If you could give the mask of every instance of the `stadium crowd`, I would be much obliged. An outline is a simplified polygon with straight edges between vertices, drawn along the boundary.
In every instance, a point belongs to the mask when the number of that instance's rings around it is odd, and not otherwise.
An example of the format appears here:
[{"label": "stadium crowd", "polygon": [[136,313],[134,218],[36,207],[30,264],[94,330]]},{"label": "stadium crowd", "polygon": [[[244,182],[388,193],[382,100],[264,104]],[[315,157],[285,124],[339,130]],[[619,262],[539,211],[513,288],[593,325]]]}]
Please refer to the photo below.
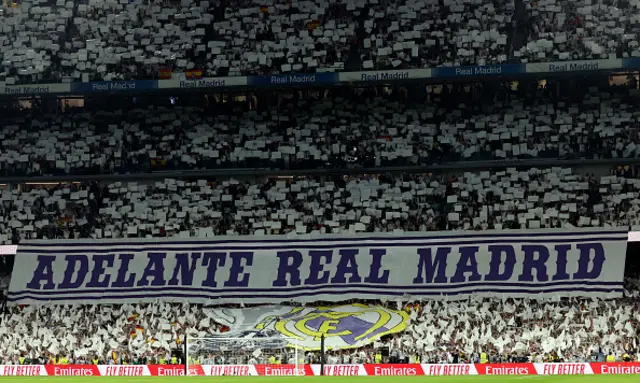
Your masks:
[{"label": "stadium crowd", "polygon": [[122,80],[152,78],[165,69],[180,72],[192,69],[202,70],[205,76],[227,76],[277,73],[382,69],[423,68],[460,65],[486,65],[499,63],[634,57],[639,55],[637,39],[638,5],[631,1],[577,2],[495,0],[486,2],[468,0],[420,1],[393,0],[351,2],[334,0],[281,2],[272,0],[248,1],[130,1],[126,2],[45,0],[36,2],[5,0],[0,10],[3,21],[0,32],[0,73],[4,74],[7,84],[31,82],[60,81]]},{"label": "stadium crowd", "polygon": [[[65,1],[7,2],[0,9],[0,81],[7,84],[156,78],[162,71],[202,70],[205,77],[280,73],[420,68],[526,62],[638,57],[638,3],[620,0],[595,3],[449,0],[309,1],[300,2],[252,1]],[[372,88],[339,95],[327,91],[309,99],[294,91],[256,108],[245,102],[214,101],[214,107],[142,104],[130,109],[75,109],[40,114],[37,107],[4,113],[0,122],[0,176],[85,175],[232,168],[307,169],[428,165],[446,162],[485,160],[639,158],[640,115],[629,92],[616,88],[538,89],[531,94],[447,85],[427,95],[429,103],[410,102],[398,92]],[[123,238],[204,238],[226,235],[294,235],[316,233],[403,232],[539,228],[626,227],[640,224],[640,176],[633,167],[615,167],[607,174],[586,174],[564,167],[514,168],[492,170],[266,178],[204,179],[168,179],[143,182],[69,182],[2,186],[0,201],[0,244],[15,244],[28,239]],[[423,362],[428,363],[639,360],[637,327],[640,317],[638,280],[633,280],[622,299],[472,299],[454,302],[395,302],[392,307],[410,312],[411,324],[406,331],[357,350],[329,350],[327,363]],[[97,306],[5,306],[4,296],[0,310],[0,364],[120,364],[181,363],[176,352],[186,337],[206,337],[230,330],[214,320],[211,307],[168,303]],[[291,354],[208,355],[198,364],[291,362]],[[0,290],[6,290],[12,258],[0,257]],[[303,362],[318,361],[317,353],[307,352]]]},{"label": "stadium crowd", "polygon": [[514,51],[514,56],[525,62],[532,62],[552,60],[576,60],[636,57],[640,56],[640,51],[636,40],[637,33],[636,26],[639,20],[637,3],[625,1],[597,2],[585,2],[545,0],[531,5],[526,24],[522,26],[526,29],[527,41],[521,49]]},{"label": "stadium crowd", "polygon": [[[611,300],[587,299],[474,299],[452,302],[387,302],[386,306],[410,312],[410,325],[404,332],[386,337],[360,349],[328,351],[325,362],[331,364],[372,363],[405,363],[554,362],[625,361],[636,360],[638,345],[637,325],[640,320],[638,305],[639,294],[636,284],[623,298]],[[185,337],[210,337],[225,333],[229,328],[215,322],[214,309],[198,305],[159,303],[91,306],[84,305],[11,307],[2,317],[0,328],[0,364],[130,364],[181,363],[181,351]],[[264,350],[262,355],[251,354],[256,350],[231,349],[214,352],[199,359],[196,355],[189,363],[226,364],[266,364],[272,356],[280,363],[295,363],[292,352],[286,349]],[[298,363],[318,362],[318,352],[300,353]],[[390,351],[382,356],[382,348]]]},{"label": "stadium crowd", "polygon": [[541,88],[520,96],[515,92],[476,88],[472,91],[447,86],[429,94],[430,103],[414,103],[399,97],[400,90],[389,94],[374,88],[321,97],[300,97],[294,93],[273,106],[266,102],[251,110],[247,102],[226,103],[220,102],[205,106],[134,106],[129,109],[75,109],[47,114],[34,110],[7,112],[0,126],[0,176],[86,174],[136,173],[153,171],[246,168],[291,169],[348,168],[391,166],[419,166],[458,161],[556,158],[569,159],[636,158],[640,155],[640,113],[634,110],[634,99],[625,88],[583,88],[562,91],[559,97],[553,90]]},{"label": "stadium crowd", "polygon": [[0,242],[10,244],[29,239],[120,238],[139,238],[154,237],[203,238],[224,235],[290,235],[314,233],[405,232],[416,231],[596,227],[627,227],[639,224],[640,201],[637,197],[640,183],[632,168],[612,170],[612,175],[600,176],[574,174],[570,168],[556,168],[520,170],[513,168],[503,171],[466,172],[456,176],[424,174],[344,176],[335,178],[303,177],[257,181],[224,180],[216,182],[167,179],[156,183],[117,182],[107,185],[77,183],[52,185],[26,185],[2,191]]}]

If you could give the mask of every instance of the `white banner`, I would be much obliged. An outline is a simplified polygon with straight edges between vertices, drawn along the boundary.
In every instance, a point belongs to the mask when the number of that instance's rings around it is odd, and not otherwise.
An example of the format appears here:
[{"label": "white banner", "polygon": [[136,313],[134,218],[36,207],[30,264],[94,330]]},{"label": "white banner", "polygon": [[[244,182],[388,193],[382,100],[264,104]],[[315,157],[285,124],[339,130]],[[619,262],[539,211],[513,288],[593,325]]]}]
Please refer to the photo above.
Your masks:
[{"label": "white banner", "polygon": [[212,88],[221,88],[239,86],[247,86],[247,76],[235,76],[233,77],[221,77],[193,79],[178,79],[158,80],[158,89],[168,89],[172,88],[179,89]]},{"label": "white banner", "polygon": [[431,77],[431,69],[410,69],[408,70],[398,70],[376,71],[350,72],[343,72],[339,73],[339,82],[363,82],[386,81],[397,81],[402,80],[423,79]]},{"label": "white banner", "polygon": [[0,87],[0,94],[10,95],[17,96],[22,96],[43,94],[62,93],[71,93],[71,83],[54,83],[52,84],[36,84],[14,85],[5,85]]},{"label": "white banner", "polygon": [[158,240],[102,241],[31,241],[19,246],[10,285],[9,300],[10,304],[152,302],[157,300],[211,303],[266,303],[328,301],[343,301],[351,299],[466,299],[469,295],[523,297],[532,295],[617,297],[621,294],[628,233],[623,230],[593,230],[517,231],[409,234],[401,236],[374,234],[358,236],[322,236],[299,238],[265,237],[249,239],[229,238],[209,240],[162,241]]},{"label": "white banner", "polygon": [[526,63],[526,73],[544,73],[565,72],[594,71],[606,69],[616,69],[623,68],[623,59],[602,59],[600,60],[589,60],[567,61],[532,63]]},{"label": "white banner", "polygon": [[[366,345],[386,335],[404,331],[409,324],[410,318],[405,311],[393,310],[379,306],[369,306],[357,304],[349,304],[333,307],[319,307],[263,306],[241,309],[214,309],[211,316],[217,323],[226,325],[232,330],[218,335],[221,339],[236,338],[252,338],[257,332],[261,332],[264,336],[279,337],[296,340],[291,344],[308,350],[320,350],[321,334],[325,334],[325,349],[357,348]],[[215,344],[215,336],[206,340],[207,344]],[[265,344],[257,343],[262,348],[268,348]]]}]

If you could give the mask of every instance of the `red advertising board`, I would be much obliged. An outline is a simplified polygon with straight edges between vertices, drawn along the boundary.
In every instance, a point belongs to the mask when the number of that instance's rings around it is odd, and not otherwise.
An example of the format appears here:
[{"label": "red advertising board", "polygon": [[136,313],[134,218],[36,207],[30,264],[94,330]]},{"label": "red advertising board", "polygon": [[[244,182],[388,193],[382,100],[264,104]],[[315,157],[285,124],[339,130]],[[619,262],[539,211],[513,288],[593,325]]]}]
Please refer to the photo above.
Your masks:
[{"label": "red advertising board", "polygon": [[99,376],[101,375],[97,365],[46,365],[44,366],[47,376]]},{"label": "red advertising board", "polygon": [[618,363],[591,363],[593,374],[640,374],[640,362],[620,362]]},{"label": "red advertising board", "polygon": [[475,366],[478,375],[511,375],[515,376],[520,375],[538,375],[536,368],[533,363],[519,363],[517,364],[476,364]]},{"label": "red advertising board", "polygon": [[[321,365],[238,365],[195,365],[189,367],[188,375],[219,376],[310,376],[323,374],[329,376],[364,376],[368,375],[385,376],[405,376],[428,375],[438,376],[453,375],[572,375],[595,374],[640,374],[640,362],[617,363],[534,363],[512,364],[364,364],[342,365],[324,365],[324,372]],[[0,365],[0,376],[160,376],[182,376],[186,373],[183,365],[20,365]]]}]

